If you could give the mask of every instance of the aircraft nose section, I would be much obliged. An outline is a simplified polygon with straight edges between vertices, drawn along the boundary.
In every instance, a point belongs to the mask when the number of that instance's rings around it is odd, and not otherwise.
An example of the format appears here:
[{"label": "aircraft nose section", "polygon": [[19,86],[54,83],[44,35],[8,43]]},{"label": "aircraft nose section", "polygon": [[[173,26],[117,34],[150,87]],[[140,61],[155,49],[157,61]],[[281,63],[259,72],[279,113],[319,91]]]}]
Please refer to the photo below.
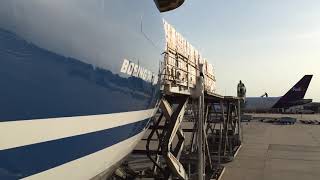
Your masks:
[{"label": "aircraft nose section", "polygon": [[165,12],[173,10],[181,6],[185,1],[186,0],[156,0],[156,1],[158,5],[158,9],[159,7],[160,12]]}]

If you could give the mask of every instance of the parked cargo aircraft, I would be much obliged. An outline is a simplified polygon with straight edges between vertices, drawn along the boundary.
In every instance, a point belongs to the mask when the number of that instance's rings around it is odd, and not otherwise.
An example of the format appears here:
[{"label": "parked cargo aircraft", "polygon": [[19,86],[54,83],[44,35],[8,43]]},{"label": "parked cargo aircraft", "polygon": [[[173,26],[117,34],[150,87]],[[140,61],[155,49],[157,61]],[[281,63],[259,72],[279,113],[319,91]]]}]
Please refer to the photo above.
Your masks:
[{"label": "parked cargo aircraft", "polygon": [[302,79],[291,88],[284,96],[280,97],[248,97],[246,98],[244,106],[243,111],[248,112],[255,112],[259,111],[259,112],[263,111],[264,112],[269,111],[272,109],[285,109],[294,106],[306,104],[312,102],[312,99],[304,99],[307,90],[313,75],[305,75]]},{"label": "parked cargo aircraft", "polygon": [[25,0],[21,1],[1,0],[0,5],[0,147],[0,180],[26,179],[31,180],[85,180],[107,176],[115,170],[120,162],[130,153],[146,131],[150,117],[154,116],[160,96],[158,79],[159,64],[165,44],[164,28],[160,12],[172,10],[180,6],[185,0],[103,0],[99,1],[59,0]]}]

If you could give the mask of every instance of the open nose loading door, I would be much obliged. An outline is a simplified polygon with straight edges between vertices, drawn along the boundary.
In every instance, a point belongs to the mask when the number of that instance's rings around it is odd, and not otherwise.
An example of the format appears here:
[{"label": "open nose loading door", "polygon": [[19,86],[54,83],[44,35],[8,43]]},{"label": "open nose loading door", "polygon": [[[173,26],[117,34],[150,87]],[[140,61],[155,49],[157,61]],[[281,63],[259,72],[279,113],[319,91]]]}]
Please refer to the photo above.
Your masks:
[{"label": "open nose loading door", "polygon": [[185,0],[153,0],[155,1],[160,12],[165,12],[173,10],[179,7],[183,4]]}]

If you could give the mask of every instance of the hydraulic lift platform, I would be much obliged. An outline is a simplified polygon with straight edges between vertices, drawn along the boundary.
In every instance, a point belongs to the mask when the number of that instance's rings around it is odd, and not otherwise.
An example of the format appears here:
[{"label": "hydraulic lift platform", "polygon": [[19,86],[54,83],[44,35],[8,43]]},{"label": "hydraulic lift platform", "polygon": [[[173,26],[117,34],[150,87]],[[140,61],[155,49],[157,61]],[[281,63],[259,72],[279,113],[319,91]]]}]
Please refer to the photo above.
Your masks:
[{"label": "hydraulic lift platform", "polygon": [[[241,98],[226,96],[222,96],[217,94],[204,92],[199,98],[193,98],[189,95],[177,93],[171,93],[162,97],[157,115],[153,118],[147,133],[147,138],[143,139],[145,142],[145,149],[135,150],[133,154],[141,157],[142,156],[148,157],[149,161],[147,169],[136,171],[131,171],[131,176],[125,175],[123,179],[145,178],[158,179],[195,179],[200,180],[219,179],[224,170],[223,164],[232,161],[240,148],[242,139],[240,103]],[[189,117],[188,121],[184,120],[187,115]],[[127,162],[127,168],[129,163]]]},{"label": "hydraulic lift platform", "polygon": [[[206,62],[200,63],[201,59],[199,55],[196,61],[180,52],[169,47],[165,53],[164,61],[160,68],[160,81],[161,99],[158,104],[159,108],[157,115],[152,119],[149,129],[146,133],[147,138],[143,139],[145,145],[145,149],[135,150],[133,154],[147,156],[151,165],[145,170],[141,170],[132,176],[117,174],[124,179],[144,178],[159,179],[176,179],[185,180],[192,179],[201,180],[218,179],[223,171],[223,163],[228,162],[233,160],[234,156],[241,145],[241,112],[240,108],[241,98],[220,95],[215,93],[215,78],[212,70]],[[122,169],[128,169],[128,165],[127,167]]]}]

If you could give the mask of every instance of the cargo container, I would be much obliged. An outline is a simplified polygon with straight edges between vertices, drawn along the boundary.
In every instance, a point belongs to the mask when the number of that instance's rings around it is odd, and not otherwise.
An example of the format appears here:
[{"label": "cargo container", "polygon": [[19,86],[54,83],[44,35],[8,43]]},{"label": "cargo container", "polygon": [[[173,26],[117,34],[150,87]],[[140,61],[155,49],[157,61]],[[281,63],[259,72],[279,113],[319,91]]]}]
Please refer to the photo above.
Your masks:
[{"label": "cargo container", "polygon": [[204,86],[205,91],[211,93],[215,93],[216,89],[216,81],[214,71],[214,66],[208,62],[205,58],[203,58],[197,49],[190,43],[171,25],[168,22],[164,21],[164,25],[166,36],[166,43],[164,60],[161,67],[162,69],[161,77],[161,81],[163,88],[169,89],[175,92],[187,93],[191,91],[195,87],[197,82],[197,78],[200,74],[200,68],[203,64]]}]

